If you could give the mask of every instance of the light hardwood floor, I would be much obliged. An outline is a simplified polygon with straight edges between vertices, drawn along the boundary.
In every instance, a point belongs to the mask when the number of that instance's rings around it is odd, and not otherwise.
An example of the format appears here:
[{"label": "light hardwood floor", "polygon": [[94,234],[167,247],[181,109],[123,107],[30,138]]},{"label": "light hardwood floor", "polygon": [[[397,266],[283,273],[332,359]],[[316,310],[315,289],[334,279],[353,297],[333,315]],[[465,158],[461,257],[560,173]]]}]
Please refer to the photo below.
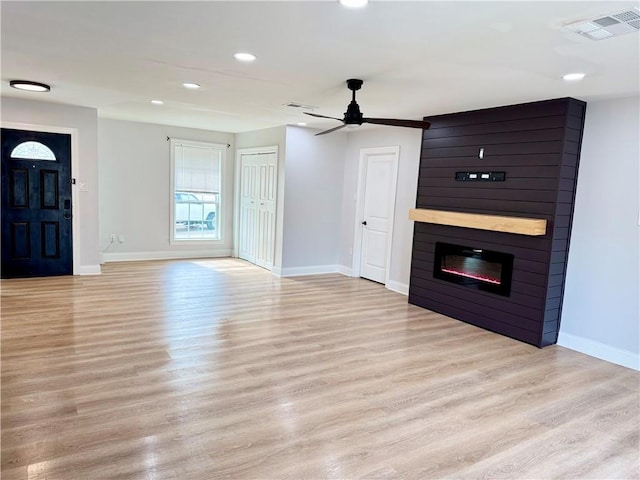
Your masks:
[{"label": "light hardwood floor", "polygon": [[539,349],[407,304],[407,298],[371,282],[335,274],[281,279],[236,259],[106,264],[102,276],[14,280],[2,280],[2,480],[193,479],[355,479],[506,478],[510,479],[639,478],[639,373],[556,346]]}]

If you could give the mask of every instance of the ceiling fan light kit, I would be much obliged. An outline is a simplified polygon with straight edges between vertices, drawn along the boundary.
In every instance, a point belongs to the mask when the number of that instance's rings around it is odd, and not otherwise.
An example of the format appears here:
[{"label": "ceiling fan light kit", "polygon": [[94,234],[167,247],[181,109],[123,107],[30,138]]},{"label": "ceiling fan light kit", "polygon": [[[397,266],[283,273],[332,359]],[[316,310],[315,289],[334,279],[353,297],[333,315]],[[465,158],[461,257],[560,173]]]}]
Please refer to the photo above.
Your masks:
[{"label": "ceiling fan light kit", "polygon": [[343,122],[344,124],[316,134],[316,136],[326,134],[346,127],[355,128],[365,123],[383,125],[425,129],[429,129],[430,122],[425,121],[382,118],[375,118],[363,117],[356,99],[356,91],[360,89],[364,82],[360,79],[350,79],[346,82],[349,90],[352,90],[352,99],[348,106],[343,119],[313,113],[305,112],[304,113],[311,116],[336,120]]}]

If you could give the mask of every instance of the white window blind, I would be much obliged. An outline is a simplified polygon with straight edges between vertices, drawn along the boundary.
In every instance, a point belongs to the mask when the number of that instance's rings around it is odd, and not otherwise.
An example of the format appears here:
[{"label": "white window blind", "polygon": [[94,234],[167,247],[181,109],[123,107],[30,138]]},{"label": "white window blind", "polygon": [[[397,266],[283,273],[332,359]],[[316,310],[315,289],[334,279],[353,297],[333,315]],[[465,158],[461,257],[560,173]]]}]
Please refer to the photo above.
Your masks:
[{"label": "white window blind", "polygon": [[226,145],[215,144],[177,140],[173,139],[171,143],[172,150],[171,161],[171,176],[172,180],[171,189],[172,206],[171,215],[171,242],[216,241],[221,239],[220,225],[221,203],[221,181]]},{"label": "white window blind", "polygon": [[175,191],[181,191],[211,193],[220,193],[220,159],[221,153],[219,148],[211,147],[176,144],[175,151],[176,158],[175,165]]}]

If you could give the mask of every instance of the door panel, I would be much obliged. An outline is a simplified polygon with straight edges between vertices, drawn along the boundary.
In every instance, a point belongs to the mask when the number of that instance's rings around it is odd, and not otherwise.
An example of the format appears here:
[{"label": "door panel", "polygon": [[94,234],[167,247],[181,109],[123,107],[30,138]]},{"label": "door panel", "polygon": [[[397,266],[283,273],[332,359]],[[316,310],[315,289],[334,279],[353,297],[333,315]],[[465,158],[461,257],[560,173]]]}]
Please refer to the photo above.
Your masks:
[{"label": "door panel", "polygon": [[10,239],[11,255],[14,259],[29,259],[31,255],[30,228],[29,223],[23,222],[12,222],[10,226],[11,235]]},{"label": "door panel", "polygon": [[40,187],[41,209],[59,209],[59,197],[58,186],[59,178],[57,171],[47,170],[41,170],[40,175]]},{"label": "door panel", "polygon": [[381,283],[386,283],[388,258],[390,247],[394,209],[395,205],[398,152],[394,149],[373,149],[364,155],[364,177],[362,245],[360,263],[360,276]]},{"label": "door panel", "polygon": [[46,133],[9,129],[2,129],[1,150],[2,184],[1,204],[2,214],[1,226],[2,246],[2,278],[59,275],[71,274],[73,270],[71,185],[71,137],[67,134]]},{"label": "door panel", "polygon": [[10,204],[11,208],[29,208],[28,174],[28,169],[15,168],[10,171],[10,184],[9,188]]},{"label": "door panel", "polygon": [[275,228],[275,213],[277,182],[277,156],[275,153],[241,155],[241,182],[240,205],[239,257],[264,268],[272,269],[274,260]]},{"label": "door panel", "polygon": [[241,189],[239,243],[239,257],[255,264],[256,253],[255,248],[255,237],[257,208],[256,199],[258,188],[257,166],[253,164],[242,156],[241,159]]}]

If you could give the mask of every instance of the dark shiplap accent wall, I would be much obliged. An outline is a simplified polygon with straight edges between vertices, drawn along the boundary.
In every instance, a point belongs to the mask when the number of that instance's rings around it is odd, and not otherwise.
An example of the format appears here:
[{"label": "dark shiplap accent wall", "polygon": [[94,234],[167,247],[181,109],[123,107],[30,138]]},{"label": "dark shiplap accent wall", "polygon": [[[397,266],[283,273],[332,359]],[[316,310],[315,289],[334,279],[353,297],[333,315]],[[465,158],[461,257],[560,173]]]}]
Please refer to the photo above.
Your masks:
[{"label": "dark shiplap accent wall", "polygon": [[[411,303],[541,347],[557,342],[579,160],[586,104],[571,97],[545,101],[424,118],[433,124],[423,135],[416,208],[547,219],[547,235],[537,237],[415,222],[409,299]],[[434,246],[437,241],[504,252],[515,255],[511,295],[506,297],[433,278]],[[473,171],[506,171],[505,182],[455,182],[455,171]],[[484,148],[484,159],[478,159],[479,148]]]}]

